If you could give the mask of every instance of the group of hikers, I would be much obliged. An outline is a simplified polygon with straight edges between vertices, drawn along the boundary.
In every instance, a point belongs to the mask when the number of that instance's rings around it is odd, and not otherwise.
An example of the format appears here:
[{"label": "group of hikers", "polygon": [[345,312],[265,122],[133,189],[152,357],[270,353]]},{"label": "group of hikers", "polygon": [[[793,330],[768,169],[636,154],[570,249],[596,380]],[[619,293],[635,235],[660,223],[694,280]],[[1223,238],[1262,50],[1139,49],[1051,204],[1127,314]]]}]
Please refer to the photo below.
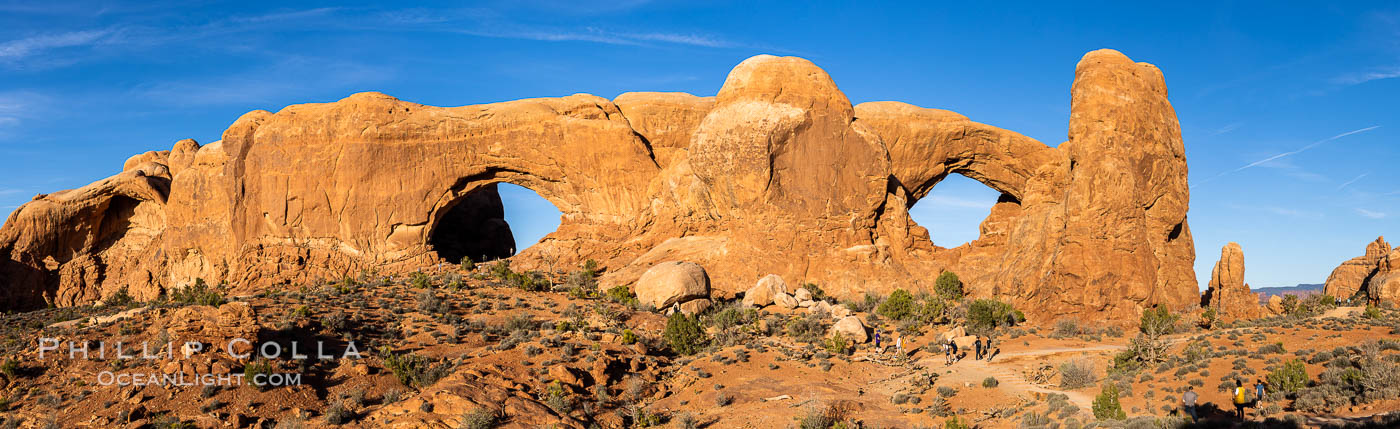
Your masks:
[{"label": "group of hikers", "polygon": [[[993,351],[992,340],[989,336],[985,340],[980,335],[975,337],[973,344],[975,360],[980,360],[985,359],[990,362],[992,358],[996,353]],[[962,359],[964,355],[959,353],[959,347],[955,341],[950,338],[940,346],[945,356],[945,365],[950,365]],[[876,329],[873,338],[874,348],[878,354],[884,354],[884,348],[881,344],[882,338],[882,329]],[[896,352],[899,356],[905,356],[903,336],[895,336],[894,345]]]},{"label": "group of hikers", "polygon": [[[1252,400],[1248,396],[1248,388],[1244,386],[1241,380],[1236,378],[1231,400],[1236,409],[1236,418],[1242,422],[1245,418],[1245,408],[1249,407],[1256,408],[1263,406],[1266,385],[1262,381],[1257,379],[1253,387],[1255,391]],[[1181,397],[1183,412],[1194,421],[1198,419],[1196,404],[1199,395],[1194,391],[1194,386],[1188,385],[1187,390]]]}]

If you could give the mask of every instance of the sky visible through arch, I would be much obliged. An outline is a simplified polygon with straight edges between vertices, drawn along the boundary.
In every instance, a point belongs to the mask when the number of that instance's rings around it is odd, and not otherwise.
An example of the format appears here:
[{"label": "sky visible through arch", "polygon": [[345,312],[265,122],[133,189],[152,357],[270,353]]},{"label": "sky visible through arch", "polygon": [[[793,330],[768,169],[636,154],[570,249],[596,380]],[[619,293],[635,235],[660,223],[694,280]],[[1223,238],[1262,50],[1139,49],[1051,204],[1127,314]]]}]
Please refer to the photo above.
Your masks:
[{"label": "sky visible through arch", "polygon": [[[1240,2],[1063,5],[1038,2],[939,4],[884,2],[879,7],[736,1],[694,2],[614,1],[600,7],[565,1],[493,1],[403,6],[399,3],[319,2],[30,1],[0,1],[0,213],[7,213],[38,193],[78,187],[117,172],[128,155],[169,148],[182,137],[210,143],[241,114],[254,109],[276,110],[293,103],[334,101],[359,91],[381,91],[409,101],[449,106],[586,92],[610,98],[627,91],[680,91],[713,96],[734,64],[760,53],[804,56],[828,71],[853,102],[892,100],[957,111],[977,121],[1020,132],[1053,146],[1065,140],[1074,65],[1085,52],[1107,47],[1162,68],[1183,130],[1192,184],[1190,222],[1197,249],[1196,275],[1203,285],[1224,243],[1238,241],[1247,255],[1246,281],[1255,287],[1321,282],[1338,263],[1359,254],[1379,234],[1400,235],[1400,6],[1390,2],[1311,4]],[[972,183],[946,182],[914,209],[939,245],[954,245],[971,237],[996,193]],[[557,212],[511,222],[524,242],[553,229]]]}]

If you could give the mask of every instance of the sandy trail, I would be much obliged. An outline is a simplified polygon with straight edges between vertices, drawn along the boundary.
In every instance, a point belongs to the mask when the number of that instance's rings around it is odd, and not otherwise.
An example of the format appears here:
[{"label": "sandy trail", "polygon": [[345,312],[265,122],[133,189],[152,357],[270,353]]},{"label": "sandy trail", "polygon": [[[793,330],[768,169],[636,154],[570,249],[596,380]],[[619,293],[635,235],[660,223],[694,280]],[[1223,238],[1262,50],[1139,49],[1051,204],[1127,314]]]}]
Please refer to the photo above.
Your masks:
[{"label": "sandy trail", "polygon": [[1061,354],[1107,352],[1122,350],[1126,346],[1114,345],[1100,345],[1096,346],[1055,348],[999,354],[991,362],[966,358],[951,365],[945,365],[941,356],[928,357],[919,360],[917,364],[943,372],[939,379],[979,386],[985,378],[992,377],[998,380],[998,389],[1011,394],[1021,396],[1028,396],[1032,393],[1049,394],[1055,393],[1067,396],[1070,402],[1086,411],[1092,409],[1092,395],[1082,392],[1061,390],[1035,385],[1026,380],[1020,371],[1026,367],[1025,358],[1035,358]]}]

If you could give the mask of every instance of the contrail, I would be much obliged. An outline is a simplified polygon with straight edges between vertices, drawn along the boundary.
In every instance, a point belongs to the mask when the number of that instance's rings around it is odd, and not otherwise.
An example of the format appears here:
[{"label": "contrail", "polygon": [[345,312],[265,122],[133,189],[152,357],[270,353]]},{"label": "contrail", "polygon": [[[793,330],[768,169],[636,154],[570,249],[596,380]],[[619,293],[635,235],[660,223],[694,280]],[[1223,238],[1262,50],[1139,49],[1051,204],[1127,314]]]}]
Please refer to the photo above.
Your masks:
[{"label": "contrail", "polygon": [[1355,178],[1344,183],[1340,185],[1337,189],[1339,191],[1348,186],[1358,181],[1369,174],[1369,172],[1363,173]]},{"label": "contrail", "polygon": [[1226,175],[1234,173],[1282,158],[1297,154],[1322,144],[1328,142],[1344,137],[1373,130],[1381,127],[1377,125],[1347,132],[1309,144],[1296,150],[1282,153],[1260,160],[1250,163],[1238,168],[1224,172],[1200,182],[1190,187],[1191,189],[1219,178]]}]

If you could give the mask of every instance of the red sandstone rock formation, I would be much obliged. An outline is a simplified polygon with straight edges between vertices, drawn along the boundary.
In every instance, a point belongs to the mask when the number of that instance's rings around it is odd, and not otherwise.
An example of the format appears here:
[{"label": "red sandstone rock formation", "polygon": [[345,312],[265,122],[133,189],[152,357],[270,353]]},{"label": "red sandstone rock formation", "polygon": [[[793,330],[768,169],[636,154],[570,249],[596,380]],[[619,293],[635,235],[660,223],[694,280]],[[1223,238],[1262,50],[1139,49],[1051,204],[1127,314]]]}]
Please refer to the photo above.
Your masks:
[{"label": "red sandstone rock formation", "polygon": [[1345,261],[1330,274],[1324,286],[1324,293],[1342,299],[1348,299],[1358,295],[1374,302],[1397,302],[1400,297],[1386,291],[1394,290],[1399,293],[1400,284],[1388,288],[1383,286],[1400,279],[1389,275],[1393,272],[1400,272],[1400,247],[1392,249],[1383,237],[1379,237],[1373,242],[1368,244],[1364,255]]},{"label": "red sandstone rock formation", "polygon": [[1249,286],[1244,281],[1245,262],[1242,250],[1237,243],[1231,242],[1222,248],[1220,258],[1214,266],[1208,288],[1203,297],[1202,304],[1216,309],[1218,318],[1223,321],[1255,318],[1263,316],[1263,309],[1259,304],[1260,299],[1257,294],[1251,293]]},{"label": "red sandstone rock formation", "polygon": [[[671,93],[627,93],[612,101],[585,94],[448,108],[419,105],[376,93],[360,93],[334,103],[294,105],[275,113],[255,110],[238,119],[212,144],[179,141],[171,151],[137,155],[124,172],[79,190],[56,193],[22,206],[0,230],[0,280],[10,308],[91,302],[125,284],[144,299],[199,278],[249,291],[277,283],[340,277],[363,269],[408,270],[440,261],[435,242],[467,240],[456,208],[502,181],[530,188],[557,206],[563,214],[560,228],[515,258],[515,268],[539,268],[545,258],[567,266],[591,257],[608,268],[603,285],[630,284],[659,261],[694,261],[706,267],[715,296],[734,296],[770,272],[797,283],[814,282],[836,297],[896,289],[929,290],[941,270],[958,272],[972,296],[1007,299],[1030,314],[1052,320],[1064,315],[1133,318],[1145,306],[1191,307],[1198,302],[1187,210],[1186,162],[1179,129],[1160,70],[1107,49],[1086,54],[1074,71],[1069,140],[1056,147],[949,112],[894,102],[851,104],[825,72],[804,59],[755,56],[736,66],[715,98]],[[1002,192],[975,241],[951,250],[932,245],[928,231],[910,221],[907,210],[950,173],[964,174]],[[487,235],[474,246],[490,248],[503,237]]]}]

